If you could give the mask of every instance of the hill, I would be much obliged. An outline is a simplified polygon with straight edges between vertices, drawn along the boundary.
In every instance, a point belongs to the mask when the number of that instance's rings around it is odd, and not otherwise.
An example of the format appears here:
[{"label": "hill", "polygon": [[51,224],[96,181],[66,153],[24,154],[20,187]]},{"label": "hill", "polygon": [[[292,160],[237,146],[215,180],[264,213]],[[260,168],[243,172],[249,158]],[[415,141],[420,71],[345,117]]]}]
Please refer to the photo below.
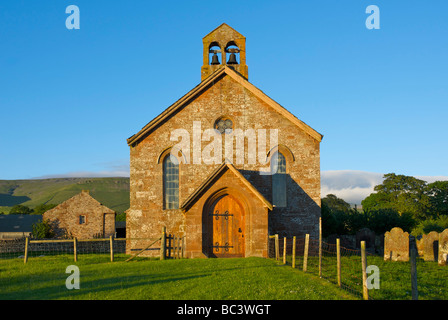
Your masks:
[{"label": "hill", "polygon": [[89,190],[91,195],[100,202],[118,213],[122,213],[129,208],[129,178],[121,177],[115,178],[60,178],[27,180],[0,180],[0,212],[8,213],[12,206],[19,204],[34,208],[43,203],[52,204],[59,204],[77,194],[83,190]]}]

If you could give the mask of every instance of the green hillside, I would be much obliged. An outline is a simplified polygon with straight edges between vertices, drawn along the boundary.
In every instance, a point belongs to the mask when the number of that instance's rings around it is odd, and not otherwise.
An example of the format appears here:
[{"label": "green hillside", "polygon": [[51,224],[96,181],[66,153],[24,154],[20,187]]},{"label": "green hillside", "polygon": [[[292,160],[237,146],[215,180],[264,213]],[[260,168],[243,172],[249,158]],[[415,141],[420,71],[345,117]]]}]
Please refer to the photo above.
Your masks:
[{"label": "green hillside", "polygon": [[91,196],[106,206],[118,213],[122,213],[129,208],[129,178],[123,178],[61,178],[30,180],[0,180],[0,212],[8,213],[12,206],[19,204],[34,208],[42,203],[51,204],[59,204],[77,194],[83,190],[89,190]]}]

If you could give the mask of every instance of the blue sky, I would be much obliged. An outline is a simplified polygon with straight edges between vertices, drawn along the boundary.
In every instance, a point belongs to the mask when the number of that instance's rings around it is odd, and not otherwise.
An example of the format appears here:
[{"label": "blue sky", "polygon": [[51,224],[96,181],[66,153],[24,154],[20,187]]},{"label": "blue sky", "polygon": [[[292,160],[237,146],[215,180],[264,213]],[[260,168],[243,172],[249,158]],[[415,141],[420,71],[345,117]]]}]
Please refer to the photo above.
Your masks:
[{"label": "blue sky", "polygon": [[[31,1],[0,1],[0,105],[2,118],[0,128],[0,179],[26,179],[38,177],[98,175],[115,176],[128,174],[129,151],[125,140],[199,83],[202,60],[202,37],[224,22],[246,36],[249,81],[324,136],[321,146],[321,171],[352,170],[366,172],[402,174],[416,176],[448,176],[447,120],[448,114],[448,1],[365,1],[361,0],[329,1],[134,1],[29,0]],[[80,30],[67,30],[65,8],[72,3],[80,8]],[[373,4],[380,8],[380,30],[370,30],[365,27],[366,7]]]}]

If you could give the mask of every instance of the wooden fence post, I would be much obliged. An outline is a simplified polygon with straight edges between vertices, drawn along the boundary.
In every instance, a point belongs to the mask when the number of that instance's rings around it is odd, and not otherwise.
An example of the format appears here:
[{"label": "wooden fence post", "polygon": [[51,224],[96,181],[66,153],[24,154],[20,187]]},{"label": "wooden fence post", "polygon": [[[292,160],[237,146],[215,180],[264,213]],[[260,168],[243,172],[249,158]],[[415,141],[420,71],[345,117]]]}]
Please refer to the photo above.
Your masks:
[{"label": "wooden fence post", "polygon": [[174,256],[175,259],[179,259],[179,236],[174,236],[174,245],[175,249]]},{"label": "wooden fence post", "polygon": [[176,259],[177,259],[176,255],[177,249],[176,245],[177,243],[177,237],[174,235],[172,236],[173,242],[172,246],[173,250],[173,258]]},{"label": "wooden fence post", "polygon": [[182,237],[181,250],[181,258],[184,258],[185,246],[185,237],[186,236]]},{"label": "wooden fence post", "polygon": [[287,238],[285,237],[282,239],[284,240],[283,243],[283,264],[286,264],[286,250]]},{"label": "wooden fence post", "polygon": [[160,255],[160,260],[165,260],[166,254],[166,228],[165,226],[163,227],[162,228],[161,244]]},{"label": "wooden fence post", "polygon": [[411,274],[411,282],[412,296],[412,300],[418,300],[418,296],[417,277],[416,256],[416,251],[415,247],[413,247],[410,252],[410,256]]},{"label": "wooden fence post", "polygon": [[307,272],[307,262],[308,258],[309,242],[309,234],[306,234],[305,243],[304,255],[303,268],[303,272]]},{"label": "wooden fence post", "polygon": [[364,300],[368,300],[368,293],[367,282],[367,278],[366,267],[367,269],[366,249],[365,241],[361,241],[361,251],[362,271],[362,280],[363,292],[363,296]]},{"label": "wooden fence post", "polygon": [[76,236],[73,240],[74,250],[74,262],[77,262],[77,240]]},{"label": "wooden fence post", "polygon": [[25,241],[25,245],[24,260],[24,264],[26,264],[28,259],[28,249],[29,241],[29,237],[26,237]]},{"label": "wooden fence post", "polygon": [[275,250],[276,260],[279,260],[279,239],[278,234],[275,234]]},{"label": "wooden fence post", "polygon": [[319,220],[319,277],[322,278],[322,217],[320,217]]},{"label": "wooden fence post", "polygon": [[114,260],[113,242],[113,237],[111,234],[110,239],[110,254],[111,262],[115,261]]},{"label": "wooden fence post", "polygon": [[293,239],[292,257],[292,268],[295,268],[296,251],[296,236],[294,236]]},{"label": "wooden fence post", "polygon": [[340,240],[338,237],[336,240],[336,244],[337,262],[337,282],[339,287],[341,287],[341,263],[340,246]]},{"label": "wooden fence post", "polygon": [[322,219],[320,216],[319,221],[319,277],[322,277]]}]

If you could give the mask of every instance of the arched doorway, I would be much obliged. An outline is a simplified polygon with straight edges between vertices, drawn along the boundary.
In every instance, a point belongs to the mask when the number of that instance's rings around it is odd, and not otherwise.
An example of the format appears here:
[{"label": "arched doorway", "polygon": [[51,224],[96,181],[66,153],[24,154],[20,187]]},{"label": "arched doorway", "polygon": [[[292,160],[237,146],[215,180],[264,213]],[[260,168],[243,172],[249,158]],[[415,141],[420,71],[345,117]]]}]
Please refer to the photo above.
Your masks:
[{"label": "arched doorway", "polygon": [[205,237],[207,253],[209,257],[245,257],[245,214],[244,207],[235,196],[226,193],[220,195],[210,202],[210,205],[205,208],[204,215],[204,222],[207,232],[207,237]]}]

